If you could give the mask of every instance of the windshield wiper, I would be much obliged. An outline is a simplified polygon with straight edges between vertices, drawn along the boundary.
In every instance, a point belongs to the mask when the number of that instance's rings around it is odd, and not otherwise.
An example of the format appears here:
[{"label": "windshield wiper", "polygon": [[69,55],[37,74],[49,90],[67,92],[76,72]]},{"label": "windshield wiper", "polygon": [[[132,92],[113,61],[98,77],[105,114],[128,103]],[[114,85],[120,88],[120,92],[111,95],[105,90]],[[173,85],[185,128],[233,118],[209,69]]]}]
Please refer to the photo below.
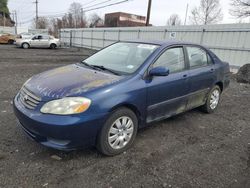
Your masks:
[{"label": "windshield wiper", "polygon": [[111,73],[117,75],[121,75],[115,71],[114,71],[111,69],[107,68],[103,66],[97,65],[90,65],[93,66],[95,68],[97,68],[102,70],[107,71]]},{"label": "windshield wiper", "polygon": [[91,65],[85,62],[86,61],[81,61],[82,64],[86,66],[96,70],[107,71],[111,73],[117,75],[121,75],[116,72],[103,66],[95,65]]},{"label": "windshield wiper", "polygon": [[95,67],[83,61],[81,61],[81,65],[82,64],[93,69],[97,70]]}]

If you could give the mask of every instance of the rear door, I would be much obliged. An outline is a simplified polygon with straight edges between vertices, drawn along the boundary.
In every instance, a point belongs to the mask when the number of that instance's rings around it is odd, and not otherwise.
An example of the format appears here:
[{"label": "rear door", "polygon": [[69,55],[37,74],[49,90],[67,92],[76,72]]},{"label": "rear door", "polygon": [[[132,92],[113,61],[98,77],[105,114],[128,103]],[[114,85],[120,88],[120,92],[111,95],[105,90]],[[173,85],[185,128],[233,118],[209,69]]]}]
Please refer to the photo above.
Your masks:
[{"label": "rear door", "polygon": [[185,62],[184,51],[183,46],[177,46],[168,49],[162,53],[160,57],[154,62],[153,67],[164,66],[170,70],[170,74],[167,76],[156,76],[149,80],[147,84],[147,122],[163,119],[182,112],[185,111],[187,102],[187,95],[189,91],[188,82],[188,72],[187,67]]},{"label": "rear door", "polygon": [[40,47],[47,48],[49,47],[49,36],[47,35],[41,35],[41,38],[39,42],[40,42]]},{"label": "rear door", "polygon": [[211,58],[207,52],[202,48],[198,46],[187,46],[185,47],[189,66],[189,77],[188,81],[190,84],[190,93],[189,93],[187,109],[191,109],[199,106],[204,104],[206,99],[207,95],[214,83],[216,78],[215,71],[214,63],[213,63]]}]

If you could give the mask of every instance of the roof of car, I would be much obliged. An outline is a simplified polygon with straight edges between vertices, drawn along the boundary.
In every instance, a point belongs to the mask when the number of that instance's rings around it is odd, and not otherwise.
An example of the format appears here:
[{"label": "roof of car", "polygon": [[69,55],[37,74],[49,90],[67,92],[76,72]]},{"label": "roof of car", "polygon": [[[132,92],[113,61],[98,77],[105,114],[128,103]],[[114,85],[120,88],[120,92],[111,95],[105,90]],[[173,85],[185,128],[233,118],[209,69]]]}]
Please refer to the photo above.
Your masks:
[{"label": "roof of car", "polygon": [[127,42],[140,43],[151,44],[163,46],[178,45],[184,45],[182,44],[191,45],[200,45],[198,44],[197,44],[185,42],[170,40],[146,40],[140,39],[142,40],[131,40],[121,41],[123,42]]}]

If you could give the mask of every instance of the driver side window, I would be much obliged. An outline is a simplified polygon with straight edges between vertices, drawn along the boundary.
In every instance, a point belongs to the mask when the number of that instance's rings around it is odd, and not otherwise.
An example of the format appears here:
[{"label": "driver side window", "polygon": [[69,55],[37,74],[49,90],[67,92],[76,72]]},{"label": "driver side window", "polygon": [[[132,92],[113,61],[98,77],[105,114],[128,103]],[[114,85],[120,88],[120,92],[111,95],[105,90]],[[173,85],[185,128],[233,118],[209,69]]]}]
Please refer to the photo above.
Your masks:
[{"label": "driver side window", "polygon": [[181,71],[185,69],[185,65],[184,56],[183,48],[181,47],[177,47],[166,50],[158,59],[157,59],[153,66],[154,67],[163,66],[169,69],[170,73],[180,72]]}]

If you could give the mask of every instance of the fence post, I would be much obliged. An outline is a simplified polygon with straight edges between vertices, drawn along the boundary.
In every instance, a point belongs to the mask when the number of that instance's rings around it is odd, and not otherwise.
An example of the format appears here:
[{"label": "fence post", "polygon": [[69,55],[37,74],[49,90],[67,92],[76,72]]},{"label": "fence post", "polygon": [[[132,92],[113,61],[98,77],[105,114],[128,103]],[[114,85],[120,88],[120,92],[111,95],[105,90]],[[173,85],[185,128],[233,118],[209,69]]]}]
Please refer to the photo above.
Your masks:
[{"label": "fence post", "polygon": [[166,39],[167,29],[164,29],[164,34],[163,39]]},{"label": "fence post", "polygon": [[138,31],[137,38],[140,39],[140,29],[138,29]]},{"label": "fence post", "polygon": [[106,32],[104,28],[103,33],[103,47],[105,47],[105,32]]},{"label": "fence post", "polygon": [[91,31],[91,49],[93,49],[93,28]]},{"label": "fence post", "polygon": [[84,30],[82,30],[81,33],[81,47],[83,47],[83,34]]},{"label": "fence post", "polygon": [[203,28],[202,30],[200,42],[201,46],[203,43],[204,33],[207,31]]},{"label": "fence post", "polygon": [[72,47],[72,30],[70,30],[70,47]]},{"label": "fence post", "polygon": [[120,28],[118,31],[118,41],[120,41]]}]

